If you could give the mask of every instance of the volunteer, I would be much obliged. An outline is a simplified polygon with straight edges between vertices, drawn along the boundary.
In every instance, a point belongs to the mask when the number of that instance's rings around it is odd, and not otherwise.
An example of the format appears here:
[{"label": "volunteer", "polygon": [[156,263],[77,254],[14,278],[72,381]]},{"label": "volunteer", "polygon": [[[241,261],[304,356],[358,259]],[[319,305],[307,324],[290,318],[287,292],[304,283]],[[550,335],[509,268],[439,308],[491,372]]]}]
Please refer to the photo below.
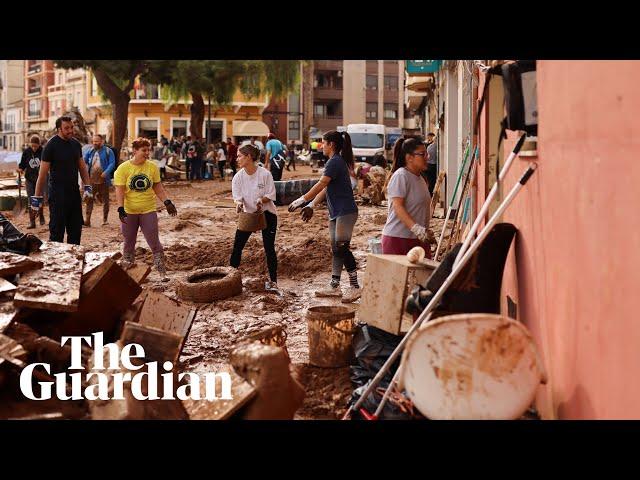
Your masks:
[{"label": "volunteer", "polygon": [[427,182],[421,173],[427,169],[427,150],[421,139],[416,138],[399,139],[394,144],[394,158],[392,168],[392,174],[388,183],[386,195],[389,201],[387,221],[382,232],[382,248],[383,254],[392,254],[405,255],[412,247],[419,246],[424,247],[427,258],[431,258],[430,246],[428,242],[428,233],[430,217],[430,206],[431,198]]},{"label": "volunteer", "polygon": [[[98,134],[92,136],[92,143],[93,147],[84,154],[84,161],[86,162],[94,195],[99,193],[103,204],[103,225],[108,224],[109,202],[109,191],[111,178],[111,174],[115,169],[116,165],[115,156],[112,150],[104,145],[104,138]],[[86,203],[86,212],[84,220],[84,226],[91,227],[91,218],[94,205],[94,198],[90,198]]]},{"label": "volunteer", "polygon": [[[355,258],[349,248],[354,226],[358,217],[358,209],[354,199],[350,173],[353,169],[354,161],[350,136],[345,132],[330,131],[323,135],[322,151],[329,159],[325,166],[323,175],[310,191],[293,202],[289,208],[290,212],[310,201],[302,210],[303,220],[308,221],[313,213],[313,206],[326,197],[329,214],[329,229],[333,258],[332,278],[329,287],[315,292],[317,296],[342,296],[342,303],[350,303],[355,301],[362,295],[357,278],[357,266]],[[349,277],[350,285],[344,292],[339,291],[340,279],[343,265],[347,271]]]},{"label": "volunteer", "polygon": [[138,232],[140,228],[153,254],[154,262],[163,282],[167,280],[163,248],[159,240],[158,219],[156,208],[156,196],[163,202],[171,216],[177,215],[176,207],[168,198],[160,179],[159,167],[153,162],[149,160],[151,143],[146,138],[138,138],[132,143],[133,151],[133,157],[119,166],[116,170],[114,176],[114,182],[122,233],[124,238],[123,255],[123,265],[126,269],[135,263],[135,246]]},{"label": "volunteer", "polygon": [[[266,168],[255,165],[261,153],[258,148],[252,145],[244,145],[238,149],[237,159],[238,165],[241,169],[232,178],[232,195],[237,207],[237,213],[244,211],[250,213],[263,211],[266,218],[266,228],[262,230],[263,245],[265,251],[270,280],[265,283],[265,290],[278,291],[277,280],[277,256],[275,250],[275,239],[277,227],[277,213],[274,201],[276,197],[275,183],[271,174]],[[236,230],[232,254],[230,260],[230,265],[236,268],[240,265],[242,252],[252,232]]]},{"label": "volunteer", "polygon": [[19,165],[18,169],[21,175],[24,175],[27,193],[29,200],[29,217],[30,223],[27,229],[31,229],[36,228],[35,218],[39,215],[40,225],[45,225],[44,210],[42,207],[37,211],[31,207],[31,198],[34,194],[39,172],[43,150],[39,137],[34,135],[30,139],[30,147],[24,150]]}]

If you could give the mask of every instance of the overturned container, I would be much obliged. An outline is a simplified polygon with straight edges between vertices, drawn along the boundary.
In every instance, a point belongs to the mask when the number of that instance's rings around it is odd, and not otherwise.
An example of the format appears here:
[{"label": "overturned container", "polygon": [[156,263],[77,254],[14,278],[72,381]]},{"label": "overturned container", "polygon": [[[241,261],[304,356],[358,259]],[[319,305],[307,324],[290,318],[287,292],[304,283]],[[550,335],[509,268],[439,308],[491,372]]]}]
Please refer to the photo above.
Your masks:
[{"label": "overturned container", "polygon": [[330,368],[342,367],[350,365],[354,358],[352,343],[355,332],[355,310],[345,306],[316,306],[308,308],[306,316],[308,326],[309,364],[319,367]]}]

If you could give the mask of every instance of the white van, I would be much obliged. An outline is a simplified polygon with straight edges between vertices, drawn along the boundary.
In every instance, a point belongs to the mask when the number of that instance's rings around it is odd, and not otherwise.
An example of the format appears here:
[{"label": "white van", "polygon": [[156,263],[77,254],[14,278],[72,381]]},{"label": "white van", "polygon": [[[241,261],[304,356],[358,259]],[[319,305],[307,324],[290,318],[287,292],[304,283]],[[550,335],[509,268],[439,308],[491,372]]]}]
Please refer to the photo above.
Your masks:
[{"label": "white van", "polygon": [[346,129],[347,132],[351,138],[354,157],[356,162],[365,162],[373,164],[373,158],[379,155],[385,157],[386,133],[385,126],[380,124],[349,124]]}]

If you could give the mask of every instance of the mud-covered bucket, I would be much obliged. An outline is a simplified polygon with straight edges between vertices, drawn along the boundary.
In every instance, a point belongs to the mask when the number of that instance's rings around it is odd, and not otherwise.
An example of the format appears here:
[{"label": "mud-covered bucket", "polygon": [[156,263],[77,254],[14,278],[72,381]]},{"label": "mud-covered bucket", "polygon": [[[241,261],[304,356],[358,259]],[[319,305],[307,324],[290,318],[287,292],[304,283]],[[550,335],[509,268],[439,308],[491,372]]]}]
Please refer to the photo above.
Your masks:
[{"label": "mud-covered bucket", "polygon": [[330,368],[348,366],[352,361],[354,356],[352,342],[355,331],[355,311],[351,308],[344,306],[315,306],[309,308],[306,315],[308,328],[309,358],[309,363],[314,366]]},{"label": "mud-covered bucket", "polygon": [[238,230],[248,232],[254,232],[259,231],[265,229],[267,225],[265,216],[264,212],[258,212],[252,213],[244,212],[240,212],[238,218]]}]

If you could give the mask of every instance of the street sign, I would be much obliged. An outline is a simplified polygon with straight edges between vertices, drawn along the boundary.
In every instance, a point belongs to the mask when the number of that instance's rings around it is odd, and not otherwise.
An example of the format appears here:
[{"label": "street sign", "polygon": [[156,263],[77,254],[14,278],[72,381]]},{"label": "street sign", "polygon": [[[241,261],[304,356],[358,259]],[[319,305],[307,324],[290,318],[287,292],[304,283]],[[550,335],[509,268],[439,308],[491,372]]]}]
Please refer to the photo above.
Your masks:
[{"label": "street sign", "polygon": [[434,73],[438,71],[442,64],[442,60],[408,60],[406,63],[406,69],[407,73],[412,75],[421,74]]}]

